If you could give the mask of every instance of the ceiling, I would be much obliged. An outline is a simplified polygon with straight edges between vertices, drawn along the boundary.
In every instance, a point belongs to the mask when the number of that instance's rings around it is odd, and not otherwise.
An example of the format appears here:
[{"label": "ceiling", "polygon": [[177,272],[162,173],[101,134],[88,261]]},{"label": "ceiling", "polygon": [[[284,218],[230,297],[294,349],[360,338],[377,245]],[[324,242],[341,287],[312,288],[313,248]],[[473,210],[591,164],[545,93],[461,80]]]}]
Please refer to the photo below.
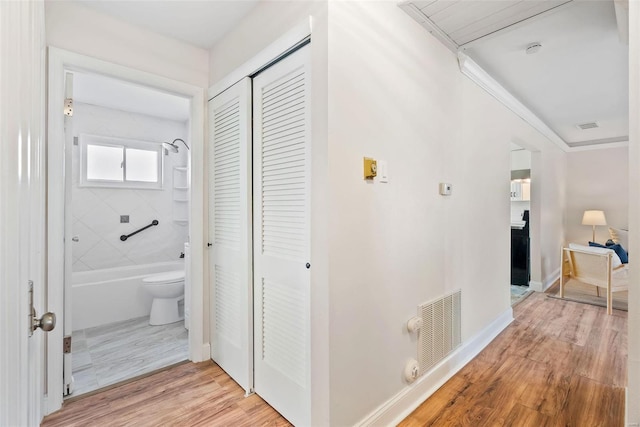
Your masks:
[{"label": "ceiling", "polygon": [[[402,7],[452,50],[464,52],[539,118],[570,147],[628,141],[628,45],[621,41],[613,0],[586,1],[524,0],[479,1],[475,0],[436,0],[432,1],[404,3]],[[534,42],[543,45],[537,53],[527,54],[525,48]],[[581,130],[577,124],[597,123],[595,128]],[[407,10],[407,4],[412,4],[413,11]]]},{"label": "ceiling", "polygon": [[[259,0],[202,0],[198,1],[184,0],[174,1],[160,0],[73,0],[78,3],[131,24],[208,50],[256,6]],[[74,72],[74,101],[130,112],[144,114],[173,120],[184,121],[189,119],[190,107],[188,99],[146,87],[94,74]]]},{"label": "ceiling", "polygon": [[99,75],[77,72],[73,72],[73,94],[74,102],[85,103],[133,113],[137,113],[179,121],[185,121],[189,119],[190,111],[190,103],[188,99],[180,96],[170,94],[154,89]]},{"label": "ceiling", "polygon": [[210,48],[227,33],[245,16],[254,8],[259,0],[202,0],[198,1],[186,0],[174,1],[158,0],[74,0],[101,13],[107,14],[136,26],[206,49]]},{"label": "ceiling", "polygon": [[[613,0],[410,0],[401,4],[402,8],[453,51],[462,51],[477,63],[562,139],[568,147],[628,141],[628,45],[620,41],[618,23]],[[91,8],[143,28],[204,48],[210,48],[256,6],[259,0],[212,1],[110,0],[74,0]],[[528,55],[524,49],[534,41],[543,45],[538,53]],[[597,127],[583,130],[576,125],[596,122]],[[617,6],[625,0],[616,0]]]}]

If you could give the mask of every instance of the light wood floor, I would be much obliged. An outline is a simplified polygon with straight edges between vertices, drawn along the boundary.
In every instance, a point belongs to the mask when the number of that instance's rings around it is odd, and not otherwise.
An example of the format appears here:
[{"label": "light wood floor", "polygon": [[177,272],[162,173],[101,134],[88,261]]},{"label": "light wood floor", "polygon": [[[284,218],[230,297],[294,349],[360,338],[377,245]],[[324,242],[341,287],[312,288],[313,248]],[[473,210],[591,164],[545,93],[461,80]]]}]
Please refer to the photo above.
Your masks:
[{"label": "light wood floor", "polygon": [[615,310],[613,316],[607,316],[605,308],[548,298],[545,294],[534,293],[514,308],[515,321],[482,352],[400,424],[401,427],[418,426],[556,426],[615,427],[624,425],[624,388],[626,384],[627,337],[627,312]]},{"label": "light wood floor", "polygon": [[197,364],[187,363],[130,383],[69,402],[65,402],[62,410],[45,418],[42,427],[101,426],[134,426],[138,427],[153,426],[291,426],[288,422],[277,412],[255,394],[245,398],[243,390],[220,368],[214,363],[210,361]]},{"label": "light wood floor", "polygon": [[[548,298],[545,294],[534,293],[514,308],[515,321],[480,354],[399,425],[404,426],[533,426],[615,427],[624,425],[624,388],[626,384],[627,330],[627,313],[615,310],[613,316],[606,316],[606,308]],[[46,418],[43,426],[275,426],[290,424],[256,395],[245,399],[242,389],[211,361],[198,364],[188,363],[131,383],[65,404],[62,410]]]}]

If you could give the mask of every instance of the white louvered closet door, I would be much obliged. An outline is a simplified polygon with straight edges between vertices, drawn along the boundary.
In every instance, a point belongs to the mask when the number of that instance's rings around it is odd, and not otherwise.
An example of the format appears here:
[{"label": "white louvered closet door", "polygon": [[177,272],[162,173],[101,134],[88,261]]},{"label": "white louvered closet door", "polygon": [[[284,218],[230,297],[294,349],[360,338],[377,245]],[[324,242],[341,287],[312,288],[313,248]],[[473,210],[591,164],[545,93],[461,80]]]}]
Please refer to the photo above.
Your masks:
[{"label": "white louvered closet door", "polygon": [[255,391],[294,425],[310,425],[310,330],[309,310],[310,300],[310,147],[310,70],[309,63],[310,47],[306,46],[254,77],[253,90],[254,258],[254,277]]},{"label": "white louvered closet door", "polygon": [[252,322],[252,292],[251,257],[252,253],[251,214],[251,80],[246,78],[211,100],[209,107],[209,241],[212,245],[209,254],[209,266],[211,297],[211,358],[248,392],[253,388],[252,356],[253,351]]}]

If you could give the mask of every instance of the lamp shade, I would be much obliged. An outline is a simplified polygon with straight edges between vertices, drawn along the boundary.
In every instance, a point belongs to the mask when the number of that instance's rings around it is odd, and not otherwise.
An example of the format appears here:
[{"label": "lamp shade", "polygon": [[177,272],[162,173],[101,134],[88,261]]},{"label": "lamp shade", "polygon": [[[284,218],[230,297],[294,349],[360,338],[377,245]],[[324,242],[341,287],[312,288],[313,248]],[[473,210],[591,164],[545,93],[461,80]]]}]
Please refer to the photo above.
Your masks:
[{"label": "lamp shade", "polygon": [[599,210],[585,210],[582,221],[582,225],[607,225],[605,215],[603,211]]}]

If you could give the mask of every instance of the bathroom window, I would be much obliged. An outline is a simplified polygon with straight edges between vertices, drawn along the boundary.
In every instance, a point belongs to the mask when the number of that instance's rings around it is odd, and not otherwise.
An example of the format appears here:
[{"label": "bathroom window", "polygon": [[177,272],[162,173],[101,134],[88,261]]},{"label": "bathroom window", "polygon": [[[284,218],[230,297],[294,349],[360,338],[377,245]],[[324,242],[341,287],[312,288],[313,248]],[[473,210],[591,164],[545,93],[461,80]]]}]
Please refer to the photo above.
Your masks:
[{"label": "bathroom window", "polygon": [[158,143],[130,140],[118,138],[81,134],[79,139],[80,157],[80,186],[89,187],[112,187],[162,189],[162,145]]}]

